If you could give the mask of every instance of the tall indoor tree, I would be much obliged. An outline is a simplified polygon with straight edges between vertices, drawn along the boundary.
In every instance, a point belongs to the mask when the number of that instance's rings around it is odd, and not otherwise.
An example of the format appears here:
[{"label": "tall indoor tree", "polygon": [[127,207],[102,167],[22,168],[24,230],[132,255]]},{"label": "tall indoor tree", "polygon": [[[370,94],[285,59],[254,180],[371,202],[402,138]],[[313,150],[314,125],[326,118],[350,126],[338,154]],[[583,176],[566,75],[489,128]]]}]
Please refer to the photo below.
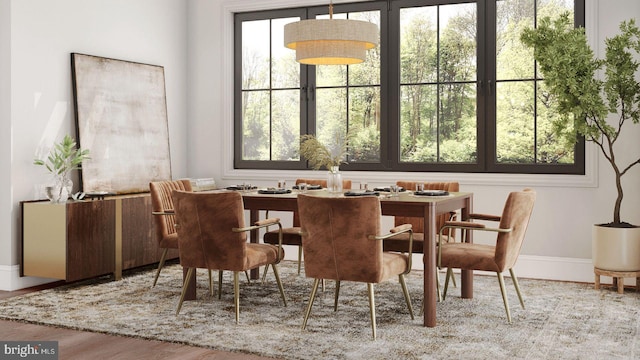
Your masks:
[{"label": "tall indoor tree", "polygon": [[[555,109],[560,116],[555,118],[553,124],[555,134],[572,147],[582,136],[587,141],[593,142],[600,150],[614,172],[617,195],[614,205],[612,223],[604,224],[613,227],[634,227],[621,219],[621,207],[623,196],[622,178],[631,168],[640,163],[640,158],[634,159],[628,164],[620,164],[615,152],[622,144],[617,143],[626,123],[638,124],[640,117],[640,83],[637,81],[640,55],[640,32],[633,18],[620,24],[620,33],[605,40],[606,52],[604,59],[597,59],[588,43],[584,28],[574,28],[569,13],[564,13],[554,20],[548,17],[542,18],[537,27],[523,30],[520,40],[533,50],[545,83],[551,95],[555,97]],[[604,69],[602,78],[597,74]]]}]

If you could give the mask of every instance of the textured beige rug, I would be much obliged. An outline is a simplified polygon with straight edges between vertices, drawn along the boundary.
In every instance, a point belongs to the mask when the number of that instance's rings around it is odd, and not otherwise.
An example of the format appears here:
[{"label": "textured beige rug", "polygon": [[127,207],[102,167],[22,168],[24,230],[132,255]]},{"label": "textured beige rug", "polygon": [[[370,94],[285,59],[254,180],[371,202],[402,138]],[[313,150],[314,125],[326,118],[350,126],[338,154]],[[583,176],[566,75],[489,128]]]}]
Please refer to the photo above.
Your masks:
[{"label": "textured beige rug", "polygon": [[[640,358],[640,294],[630,290],[621,295],[610,289],[594,290],[593,285],[522,279],[520,283],[527,308],[521,310],[511,282],[506,280],[514,323],[507,324],[496,277],[475,276],[475,299],[460,299],[459,289],[453,288],[445,301],[437,305],[438,325],[434,328],[423,328],[421,318],[410,319],[398,282],[394,280],[376,286],[378,341],[372,341],[365,284],[343,283],[338,312],[333,311],[333,282],[328,282],[325,293],[318,294],[306,331],[300,329],[312,281],[296,274],[295,262],[284,262],[280,267],[289,306],[284,308],[271,271],[266,284],[255,281],[249,284],[242,278],[240,324],[235,325],[231,273],[225,274],[222,301],[208,295],[206,271],[198,272],[198,300],[186,302],[179,316],[174,315],[181,287],[182,270],[177,264],[163,270],[157,286],[151,289],[153,270],[125,274],[123,280],[115,282],[105,278],[39,292],[0,301],[0,318],[114,334],[182,343],[222,350],[289,359],[633,359]],[[422,272],[412,272],[407,279],[416,312],[420,309]]]}]

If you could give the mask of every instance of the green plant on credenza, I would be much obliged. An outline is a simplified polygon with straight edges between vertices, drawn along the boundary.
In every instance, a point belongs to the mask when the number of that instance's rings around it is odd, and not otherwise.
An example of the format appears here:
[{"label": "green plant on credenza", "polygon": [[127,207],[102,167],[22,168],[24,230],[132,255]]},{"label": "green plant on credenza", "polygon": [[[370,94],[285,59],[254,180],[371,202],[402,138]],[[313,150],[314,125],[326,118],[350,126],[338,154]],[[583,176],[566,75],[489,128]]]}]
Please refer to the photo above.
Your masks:
[{"label": "green plant on credenza", "polygon": [[88,149],[83,149],[77,148],[75,140],[67,134],[61,142],[54,144],[46,159],[34,159],[34,164],[45,167],[52,176],[52,185],[47,187],[47,195],[52,202],[62,202],[66,201],[71,192],[72,184],[70,177],[71,172],[79,168],[82,162],[90,158]]}]

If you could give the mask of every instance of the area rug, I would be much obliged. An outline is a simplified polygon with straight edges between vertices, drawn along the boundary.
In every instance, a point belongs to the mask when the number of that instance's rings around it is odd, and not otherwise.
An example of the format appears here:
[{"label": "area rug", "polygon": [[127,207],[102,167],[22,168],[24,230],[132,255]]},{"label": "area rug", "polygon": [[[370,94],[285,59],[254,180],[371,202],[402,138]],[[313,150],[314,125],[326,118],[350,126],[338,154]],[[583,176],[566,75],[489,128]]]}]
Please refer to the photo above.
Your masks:
[{"label": "area rug", "polygon": [[[640,359],[640,294],[628,289],[622,295],[611,289],[593,290],[594,285],[525,279],[519,279],[527,309],[521,309],[510,279],[506,280],[513,319],[511,324],[507,323],[497,280],[494,276],[474,276],[474,299],[460,299],[460,288],[451,288],[446,299],[437,305],[437,327],[422,328],[422,318],[411,320],[398,282],[394,279],[375,286],[378,338],[372,341],[366,284],[342,283],[338,311],[333,311],[334,284],[328,281],[324,292],[319,292],[305,331],[300,328],[313,280],[297,274],[296,262],[284,262],[279,266],[289,306],[284,307],[272,273],[268,274],[266,282],[241,280],[240,323],[235,323],[231,274],[225,273],[221,300],[209,295],[206,271],[198,271],[197,300],[186,302],[177,317],[175,312],[180,293],[182,274],[181,266],[174,264],[164,269],[156,287],[151,287],[154,269],[128,273],[119,281],[112,281],[107,277],[6,299],[0,301],[0,318],[119,335],[181,343],[226,351],[246,353],[285,359],[615,359]],[[407,282],[416,314],[421,306],[422,272],[414,271],[408,277]]]}]

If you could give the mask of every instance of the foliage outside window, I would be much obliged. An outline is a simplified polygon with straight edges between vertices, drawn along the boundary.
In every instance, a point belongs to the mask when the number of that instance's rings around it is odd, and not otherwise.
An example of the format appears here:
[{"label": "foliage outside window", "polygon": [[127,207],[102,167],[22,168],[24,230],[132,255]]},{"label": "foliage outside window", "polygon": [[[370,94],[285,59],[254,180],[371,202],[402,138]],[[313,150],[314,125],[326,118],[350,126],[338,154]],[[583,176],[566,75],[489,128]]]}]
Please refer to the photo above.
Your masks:
[{"label": "foliage outside window", "polygon": [[[300,155],[300,137],[311,133],[321,142],[328,143],[339,134],[350,133],[349,152],[341,168],[345,170],[438,171],[541,173],[584,173],[584,147],[581,142],[572,152],[552,131],[551,124],[556,114],[550,110],[555,100],[545,87],[537,71],[532,52],[518,40],[523,29],[533,27],[541,17],[566,11],[584,14],[584,0],[499,0],[460,1],[395,0],[390,2],[370,2],[334,5],[334,17],[371,21],[380,27],[380,46],[368,51],[365,63],[348,66],[302,66],[295,62],[295,53],[283,47],[282,30],[284,24],[304,18],[327,18],[327,7],[268,11],[236,15],[236,67],[242,70],[236,72],[235,167],[240,168],[266,168],[299,169],[310,168]],[[584,15],[576,16],[578,24],[584,24]]]}]

